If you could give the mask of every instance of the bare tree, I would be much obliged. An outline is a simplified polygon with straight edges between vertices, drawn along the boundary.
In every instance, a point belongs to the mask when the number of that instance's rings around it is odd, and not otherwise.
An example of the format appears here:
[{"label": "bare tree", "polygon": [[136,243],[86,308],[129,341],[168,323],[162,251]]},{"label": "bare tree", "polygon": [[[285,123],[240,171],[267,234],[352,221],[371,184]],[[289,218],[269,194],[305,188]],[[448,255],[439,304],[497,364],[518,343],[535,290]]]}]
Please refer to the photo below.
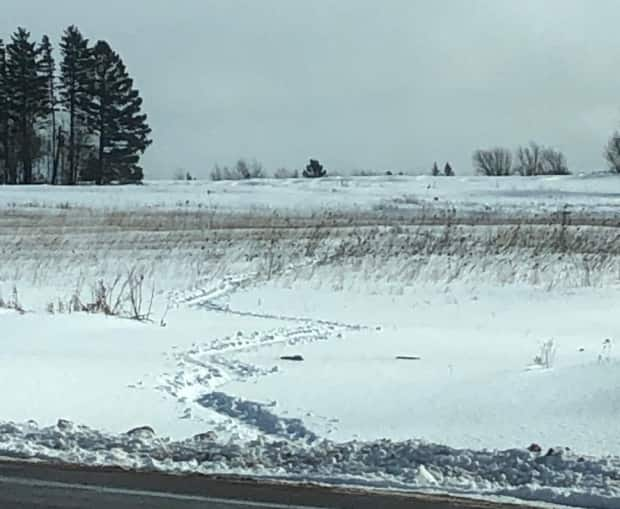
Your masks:
[{"label": "bare tree", "polygon": [[541,160],[542,171],[541,173],[545,175],[567,175],[570,174],[565,156],[561,151],[551,148],[545,148],[542,152]]},{"label": "bare tree", "polygon": [[262,164],[255,159],[249,162],[242,158],[238,160],[233,168],[226,166],[220,166],[216,164],[210,176],[212,181],[227,180],[240,180],[264,178],[265,174]]},{"label": "bare tree", "polygon": [[606,147],[605,152],[605,157],[608,163],[610,170],[614,173],[620,173],[620,132],[615,131],[609,141]]},{"label": "bare tree", "polygon": [[517,163],[516,172],[523,176],[530,176],[542,174],[542,167],[543,161],[542,159],[543,147],[534,142],[530,142],[529,146],[525,147],[518,147],[516,153]]},{"label": "bare tree", "polygon": [[505,148],[498,147],[486,150],[476,150],[473,155],[473,165],[478,174],[489,176],[507,176],[511,174],[512,166],[512,156],[511,151]]},{"label": "bare tree", "polygon": [[274,173],[274,178],[279,179],[298,178],[299,176],[299,171],[295,170],[290,171],[285,168],[278,168]]}]

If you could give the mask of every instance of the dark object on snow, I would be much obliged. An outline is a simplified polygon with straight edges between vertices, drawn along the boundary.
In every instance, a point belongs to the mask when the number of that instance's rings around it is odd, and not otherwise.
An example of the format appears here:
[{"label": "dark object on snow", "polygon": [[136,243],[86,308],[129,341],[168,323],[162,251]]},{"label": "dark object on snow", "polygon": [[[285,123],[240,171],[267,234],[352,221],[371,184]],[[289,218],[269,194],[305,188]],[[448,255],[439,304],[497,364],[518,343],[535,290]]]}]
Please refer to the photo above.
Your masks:
[{"label": "dark object on snow", "polygon": [[406,356],[400,355],[395,357],[398,360],[421,360],[421,357],[417,356]]},{"label": "dark object on snow", "polygon": [[586,351],[584,350],[586,349],[582,347],[577,351],[582,352]]},{"label": "dark object on snow", "polygon": [[142,426],[131,429],[126,434],[133,437],[141,437],[143,438],[155,436],[155,432],[151,426],[145,425],[147,426]]},{"label": "dark object on snow", "polygon": [[538,453],[542,452],[542,450],[541,446],[536,443],[532,443],[527,449],[529,451],[534,453]]},{"label": "dark object on snow", "polygon": [[281,356],[280,358],[281,360],[294,361],[299,362],[304,360],[302,356],[300,355],[293,355],[291,356]]}]

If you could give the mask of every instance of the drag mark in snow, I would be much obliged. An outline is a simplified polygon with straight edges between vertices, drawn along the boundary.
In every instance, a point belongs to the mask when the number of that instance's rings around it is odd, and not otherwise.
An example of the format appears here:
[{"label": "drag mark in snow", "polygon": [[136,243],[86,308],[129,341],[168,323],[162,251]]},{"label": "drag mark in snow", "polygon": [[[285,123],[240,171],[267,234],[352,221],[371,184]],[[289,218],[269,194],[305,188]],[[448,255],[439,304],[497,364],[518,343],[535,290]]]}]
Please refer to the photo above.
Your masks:
[{"label": "drag mark in snow", "polygon": [[[254,283],[260,277],[256,272],[226,277],[213,287],[199,288],[189,294],[180,294],[175,297],[175,302],[205,308],[212,311],[238,316],[269,319],[284,322],[287,326],[263,332],[244,333],[195,344],[190,350],[173,354],[177,364],[175,373],[161,376],[161,383],[158,388],[170,394],[184,404],[192,402],[235,420],[245,426],[249,425],[261,432],[291,439],[316,440],[316,435],[305,428],[300,420],[277,417],[260,404],[231,397],[215,390],[230,381],[246,380],[278,372],[278,366],[264,368],[252,365],[235,358],[234,354],[246,350],[277,344],[296,345],[342,337],[345,331],[360,330],[366,327],[332,321],[235,310],[219,303],[218,300]],[[284,272],[300,268],[291,266]]]},{"label": "drag mark in snow", "polygon": [[[313,326],[306,325],[290,328],[280,328],[265,332],[254,332],[248,335],[241,332],[234,336],[229,336],[194,345],[190,350],[173,354],[177,363],[175,373],[162,375],[158,389],[165,391],[183,403],[196,400],[202,407],[209,407],[208,400],[204,396],[230,381],[247,380],[277,372],[279,367],[262,368],[242,361],[234,357],[234,354],[243,351],[276,344],[295,345],[328,340],[334,337],[341,337],[344,329],[333,325],[318,324]],[[238,419],[247,424],[251,421],[251,417]],[[239,417],[226,412],[225,414],[232,417]],[[213,408],[216,412],[220,406]]]},{"label": "drag mark in snow", "polygon": [[259,274],[254,272],[244,274],[234,275],[227,276],[213,286],[209,286],[203,287],[199,286],[190,292],[176,292],[170,295],[170,300],[176,304],[195,305],[203,305],[208,307],[209,303],[214,300],[231,294],[238,290],[250,285],[258,279]]},{"label": "drag mark in snow", "polygon": [[318,440],[318,436],[306,428],[300,419],[278,417],[268,409],[268,405],[233,397],[221,392],[212,392],[202,396],[197,400],[198,404],[213,410],[219,413],[236,419],[257,429],[265,434],[290,440],[303,440],[310,443]]}]

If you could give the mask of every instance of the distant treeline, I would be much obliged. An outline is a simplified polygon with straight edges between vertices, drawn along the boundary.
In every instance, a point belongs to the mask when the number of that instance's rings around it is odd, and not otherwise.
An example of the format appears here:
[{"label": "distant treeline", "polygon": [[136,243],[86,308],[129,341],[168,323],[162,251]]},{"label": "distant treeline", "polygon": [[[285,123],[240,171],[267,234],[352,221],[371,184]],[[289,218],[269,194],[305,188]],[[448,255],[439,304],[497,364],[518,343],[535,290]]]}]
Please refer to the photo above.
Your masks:
[{"label": "distant treeline", "polygon": [[151,143],[147,116],[142,113],[142,100],[121,58],[105,40],[91,44],[74,25],[64,31],[60,44],[60,62],[56,66],[53,47],[47,34],[38,42],[31,41],[31,35],[25,28],[18,28],[6,45],[0,38],[0,184],[29,184],[42,183],[71,185],[83,182],[91,182],[97,184],[142,182],[143,172],[139,164],[140,157]]},{"label": "distant treeline", "polygon": [[531,142],[528,147],[517,147],[514,158],[510,149],[500,147],[484,150],[476,150],[473,155],[473,165],[476,172],[481,175],[490,176],[502,176],[517,175],[526,176],[549,175],[570,175],[566,158],[562,152],[556,149],[547,147]]}]

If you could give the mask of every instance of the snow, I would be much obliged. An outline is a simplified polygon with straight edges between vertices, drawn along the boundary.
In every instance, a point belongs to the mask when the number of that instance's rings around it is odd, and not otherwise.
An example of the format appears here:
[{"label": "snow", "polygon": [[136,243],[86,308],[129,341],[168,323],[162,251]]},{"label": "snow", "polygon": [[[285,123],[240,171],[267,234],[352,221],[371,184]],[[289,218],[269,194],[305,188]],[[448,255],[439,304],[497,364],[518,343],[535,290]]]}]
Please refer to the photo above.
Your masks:
[{"label": "snow", "polygon": [[178,473],[213,473],[232,472],[275,479],[301,480],[312,479],[323,482],[357,484],[374,487],[388,487],[435,491],[440,487],[453,493],[511,497],[603,509],[617,508],[619,492],[618,487],[620,463],[617,458],[594,458],[579,456],[565,449],[557,448],[546,453],[531,453],[522,449],[499,451],[477,451],[457,449],[417,440],[395,442],[386,439],[372,442],[335,443],[326,440],[310,445],[288,440],[273,441],[260,439],[241,444],[233,441],[224,443],[204,434],[180,441],[154,437],[147,433],[112,435],[60,420],[56,425],[41,428],[32,423],[19,424],[7,423],[0,425],[0,452],[15,458],[36,458],[72,462],[86,462],[96,466],[119,465],[134,469],[156,469]]},{"label": "snow", "polygon": [[[0,187],[0,387],[0,455],[179,472],[236,473],[262,477],[524,499],[595,508],[620,507],[620,447],[617,436],[620,407],[620,365],[617,317],[620,292],[620,252],[616,231],[617,181],[607,176],[518,179],[402,177],[214,183],[151,183],[138,187],[106,188]],[[96,281],[109,282],[133,269],[145,276],[145,295],[154,289],[152,322],[141,323],[125,318],[69,311],[66,304],[76,296],[89,303]],[[401,225],[394,213],[445,210],[450,207],[483,220],[473,225]],[[326,207],[351,218],[321,229],[312,227]],[[275,213],[292,218],[301,213],[308,222],[276,228],[269,222]],[[587,223],[558,227],[565,205]],[[549,365],[535,361],[548,341],[553,341],[555,355]],[[510,221],[503,226],[483,218],[500,210]],[[514,226],[541,213],[538,224]],[[13,310],[14,287],[23,312]],[[540,454],[526,450],[531,443],[541,444]],[[301,363],[281,359],[301,354]]]},{"label": "snow", "polygon": [[517,210],[521,216],[560,211],[568,204],[573,214],[584,212],[591,216],[612,214],[620,202],[620,193],[615,190],[617,177],[613,175],[596,175],[560,176],[526,178],[520,177],[467,177],[393,176],[354,178],[350,177],[331,177],[323,179],[266,179],[220,182],[201,181],[181,182],[150,181],[137,189],[133,186],[109,187],[84,186],[76,187],[42,186],[13,186],[0,192],[0,209],[34,211],[46,208],[56,212],[76,208],[87,209],[94,215],[97,210],[118,211],[140,210],[146,213],[158,210],[226,212],[242,212],[261,215],[281,212],[293,217],[300,214],[322,214],[329,211],[367,212],[371,211],[387,213],[413,211],[431,216],[438,210],[474,211],[479,214],[492,211],[496,218],[499,210],[508,217]]}]

